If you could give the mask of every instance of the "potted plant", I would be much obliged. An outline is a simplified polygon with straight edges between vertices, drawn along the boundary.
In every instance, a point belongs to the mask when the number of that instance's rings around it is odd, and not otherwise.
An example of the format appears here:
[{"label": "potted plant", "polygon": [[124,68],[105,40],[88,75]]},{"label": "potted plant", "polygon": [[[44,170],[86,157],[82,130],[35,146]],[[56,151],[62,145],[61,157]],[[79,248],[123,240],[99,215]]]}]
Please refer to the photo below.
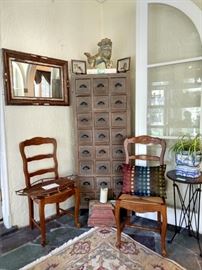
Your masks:
[{"label": "potted plant", "polygon": [[175,144],[171,147],[171,151],[175,153],[176,171],[176,175],[177,175],[194,178],[199,177],[201,173],[200,170],[200,165],[202,158],[202,139],[200,134],[198,134],[194,137],[189,136],[191,135],[184,135],[179,137]]}]

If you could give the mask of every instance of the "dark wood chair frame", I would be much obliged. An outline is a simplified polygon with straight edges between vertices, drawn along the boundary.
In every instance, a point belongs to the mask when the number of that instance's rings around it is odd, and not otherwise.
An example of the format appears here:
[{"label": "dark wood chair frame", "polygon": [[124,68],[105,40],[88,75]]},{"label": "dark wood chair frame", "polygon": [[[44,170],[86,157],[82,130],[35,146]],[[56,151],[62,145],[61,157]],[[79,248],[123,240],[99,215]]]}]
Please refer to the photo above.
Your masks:
[{"label": "dark wood chair frame", "polygon": [[[125,225],[126,226],[135,227],[141,229],[156,231],[161,234],[161,247],[162,255],[166,257],[166,242],[167,220],[167,208],[166,203],[164,198],[158,197],[145,197],[127,194],[122,194],[116,201],[115,210],[115,214],[117,229],[117,247],[121,248],[121,233]],[[164,165],[164,157],[166,148],[166,144],[165,140],[158,138],[144,135],[141,136],[126,138],[124,142],[124,148],[126,156],[126,164],[128,164],[132,161],[140,160],[154,162],[154,161],[159,163],[159,165]],[[120,212],[121,208],[126,209],[128,214],[132,212],[142,213],[151,212],[157,212],[157,219],[159,226],[153,228],[130,223],[130,218],[129,214],[124,222],[121,222],[120,217],[121,219]],[[157,145],[161,146],[160,156],[149,155],[147,154],[139,154],[129,155],[129,148],[132,144],[153,145]]]},{"label": "dark wood chair frame", "polygon": [[[37,176],[41,176],[51,172],[55,175],[52,180],[54,184],[55,180],[60,180],[58,172],[58,164],[56,152],[57,152],[57,144],[56,139],[47,137],[36,137],[24,141],[19,144],[20,152],[22,157],[23,163],[23,169],[25,177],[26,189],[26,195],[28,196],[29,212],[29,223],[31,230],[36,226],[41,232],[41,245],[45,247],[46,241],[46,227],[45,225],[46,221],[52,218],[45,220],[45,205],[56,203],[56,215],[59,216],[66,214],[72,215],[68,209],[64,210],[65,209],[60,208],[59,203],[63,202],[75,194],[74,222],[76,226],[80,228],[79,219],[80,193],[79,188],[74,184],[67,188],[63,188],[62,190],[57,190],[51,193],[41,195],[37,194],[36,189],[34,193],[32,192],[29,193],[29,190],[33,189],[34,185],[32,182],[32,178]],[[24,148],[31,146],[43,145],[46,144],[51,144],[53,147],[53,152],[45,154],[39,154],[32,156],[28,157],[26,154],[26,149]],[[42,162],[46,159],[52,159],[54,164],[52,167],[41,169],[35,171],[29,172],[29,165],[33,162]],[[34,203],[37,203],[39,206],[39,222],[36,221],[34,215]],[[37,183],[36,187],[40,186]],[[51,217],[55,219],[55,216]]]}]

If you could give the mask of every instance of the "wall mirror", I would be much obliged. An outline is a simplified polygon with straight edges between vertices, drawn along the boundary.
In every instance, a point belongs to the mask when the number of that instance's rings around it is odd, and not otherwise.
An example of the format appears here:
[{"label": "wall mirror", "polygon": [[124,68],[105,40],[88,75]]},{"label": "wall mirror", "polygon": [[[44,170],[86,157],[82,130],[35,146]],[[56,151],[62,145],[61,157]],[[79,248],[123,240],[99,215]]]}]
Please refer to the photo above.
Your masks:
[{"label": "wall mirror", "polygon": [[3,54],[4,70],[4,75],[5,93],[7,106],[8,105],[69,105],[69,90],[68,69],[68,65],[67,61],[26,53],[6,49],[2,49]]}]

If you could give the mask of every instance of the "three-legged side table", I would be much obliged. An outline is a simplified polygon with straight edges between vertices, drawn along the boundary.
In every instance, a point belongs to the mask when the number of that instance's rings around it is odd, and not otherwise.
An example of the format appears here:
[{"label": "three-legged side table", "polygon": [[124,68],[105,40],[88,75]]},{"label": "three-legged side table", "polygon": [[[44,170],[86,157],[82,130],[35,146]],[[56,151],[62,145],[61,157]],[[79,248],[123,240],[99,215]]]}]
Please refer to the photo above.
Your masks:
[{"label": "three-legged side table", "polygon": [[[176,175],[176,170],[166,172],[167,178],[174,182],[173,183],[174,206],[175,222],[175,232],[173,236],[169,242],[172,242],[178,232],[179,234],[183,226],[183,222],[188,230],[188,235],[195,237],[198,243],[199,248],[200,252],[200,256],[202,257],[202,249],[200,243],[199,227],[200,225],[200,211],[201,195],[202,175],[198,178],[189,178]],[[180,208],[180,213],[179,222],[177,219],[177,203],[175,202],[179,199],[181,210]],[[185,185],[184,193],[180,187],[181,184]],[[192,226],[195,225],[195,228]]]}]

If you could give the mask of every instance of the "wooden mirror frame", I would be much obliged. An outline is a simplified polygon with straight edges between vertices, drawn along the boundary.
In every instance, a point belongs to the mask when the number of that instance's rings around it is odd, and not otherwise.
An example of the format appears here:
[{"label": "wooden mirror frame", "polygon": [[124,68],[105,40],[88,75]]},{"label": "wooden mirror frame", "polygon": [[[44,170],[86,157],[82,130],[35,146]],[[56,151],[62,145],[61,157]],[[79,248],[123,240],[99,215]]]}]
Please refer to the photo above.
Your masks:
[{"label": "wooden mirror frame", "polygon": [[[51,58],[46,57],[38,55],[21,52],[16,51],[7,49],[2,49],[3,56],[4,72],[3,76],[4,80],[5,91],[6,103],[8,105],[47,105],[68,106],[69,104],[69,88],[68,67],[68,63],[67,61]],[[57,98],[53,97],[49,97],[21,96],[15,96],[14,93],[13,83],[12,61],[40,66],[49,68],[47,67],[55,68],[59,69],[60,77],[60,83],[61,87],[60,92],[61,97]]]}]

